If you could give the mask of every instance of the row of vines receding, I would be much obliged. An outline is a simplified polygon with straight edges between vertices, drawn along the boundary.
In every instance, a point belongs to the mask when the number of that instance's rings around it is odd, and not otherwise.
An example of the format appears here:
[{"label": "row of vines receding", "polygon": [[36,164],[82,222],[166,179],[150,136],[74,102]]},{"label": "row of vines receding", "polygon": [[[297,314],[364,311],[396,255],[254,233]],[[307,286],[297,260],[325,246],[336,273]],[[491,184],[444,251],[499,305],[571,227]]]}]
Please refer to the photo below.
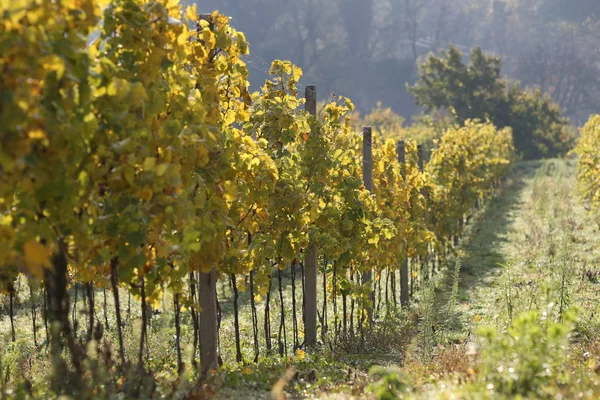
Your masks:
[{"label": "row of vines receding", "polygon": [[[55,393],[86,393],[111,369],[138,372],[130,376],[143,376],[151,370],[148,326],[167,298],[174,315],[176,367],[181,374],[190,364],[200,377],[219,367],[225,356],[240,362],[258,361],[264,354],[294,355],[318,345],[362,336],[383,318],[407,307],[415,287],[439,270],[463,231],[465,218],[491,193],[508,170],[513,150],[511,131],[475,121],[447,130],[426,163],[414,140],[381,141],[366,127],[363,134],[353,131],[349,115],[354,107],[349,99],[333,98],[317,109],[315,88],[308,85],[300,95],[302,70],[288,62],[274,61],[267,81],[259,92],[250,94],[244,55],[250,52],[244,35],[230,26],[228,18],[217,13],[198,16],[193,6],[183,12],[177,1],[97,0],[41,2],[17,0],[1,4],[0,39],[2,76],[0,82],[0,291],[9,297],[12,341],[16,340],[12,307],[21,284],[29,287],[34,345],[48,348],[55,375],[50,389]],[[233,313],[234,350],[221,347],[223,314]],[[112,350],[108,337],[115,337],[115,361],[100,365],[89,344]],[[123,331],[135,327],[139,340],[134,350],[125,342]],[[126,389],[140,395],[142,380]],[[88,379],[92,364],[104,373]],[[107,307],[113,307],[115,323],[108,323]],[[110,391],[123,381],[94,390]],[[141,316],[132,315],[132,297]]]}]

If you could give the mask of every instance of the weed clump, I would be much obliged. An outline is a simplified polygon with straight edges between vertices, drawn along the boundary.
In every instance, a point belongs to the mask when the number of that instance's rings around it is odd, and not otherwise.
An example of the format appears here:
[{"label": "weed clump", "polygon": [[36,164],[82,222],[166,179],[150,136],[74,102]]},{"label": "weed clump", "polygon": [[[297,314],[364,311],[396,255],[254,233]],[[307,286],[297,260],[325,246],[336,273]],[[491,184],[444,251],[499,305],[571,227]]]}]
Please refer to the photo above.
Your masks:
[{"label": "weed clump", "polygon": [[516,316],[504,334],[500,333],[497,328],[484,327],[478,332],[484,341],[481,382],[485,389],[504,396],[528,395],[542,396],[544,387],[560,378],[561,369],[568,350],[569,340],[576,323],[575,312],[565,312],[561,322],[555,322],[549,318],[547,313],[536,310],[520,314]]}]

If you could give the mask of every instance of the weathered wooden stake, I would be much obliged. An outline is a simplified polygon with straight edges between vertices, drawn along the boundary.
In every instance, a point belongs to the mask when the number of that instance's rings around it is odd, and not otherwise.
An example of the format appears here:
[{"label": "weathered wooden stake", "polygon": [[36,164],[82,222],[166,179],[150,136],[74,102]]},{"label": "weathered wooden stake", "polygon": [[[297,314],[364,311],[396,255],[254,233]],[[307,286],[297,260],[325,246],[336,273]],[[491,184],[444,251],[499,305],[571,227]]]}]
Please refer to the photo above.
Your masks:
[{"label": "weathered wooden stake", "polygon": [[144,368],[143,351],[146,337],[147,323],[147,315],[146,315],[148,311],[146,305],[145,284],[145,280],[143,275],[140,279],[141,293],[141,303],[142,323],[140,335],[139,347],[138,352],[138,370],[143,372]]},{"label": "weathered wooden stake", "polygon": [[15,294],[15,290],[11,283],[11,286],[9,290],[9,299],[10,297],[9,304],[10,302],[9,308],[9,312],[11,328],[11,336],[12,342],[16,342],[16,337],[14,321],[14,306],[13,306]]},{"label": "weathered wooden stake", "polygon": [[[192,307],[190,309],[194,331],[194,334],[192,352],[192,359],[191,361],[194,368],[198,367],[196,359],[198,346],[199,326],[198,313],[195,307]],[[194,272],[190,270],[188,278],[188,282],[189,290],[191,294],[191,302],[195,306],[196,302],[196,280]]]},{"label": "weathered wooden stake", "polygon": [[30,292],[31,312],[33,331],[34,345],[37,349],[38,346],[37,339],[36,313],[36,308],[33,289],[30,283],[29,286]]},{"label": "weathered wooden stake", "polygon": [[85,284],[87,293],[88,305],[88,313],[89,319],[87,335],[86,339],[89,343],[92,339],[94,328],[94,296],[93,281]]},{"label": "weathered wooden stake", "polygon": [[[408,260],[405,254],[404,256],[400,270],[400,299],[401,307],[404,308],[408,307],[409,301],[409,281]],[[404,179],[406,174],[405,169],[406,156],[405,151],[405,144],[404,140],[397,141],[396,147],[398,159],[401,167],[401,172]]]},{"label": "weathered wooden stake", "polygon": [[125,360],[124,345],[122,333],[122,322],[119,296],[117,267],[119,262],[118,258],[114,257],[110,262],[111,268],[111,283],[113,294],[117,327],[119,346],[119,353],[121,361],[121,365],[125,365]]},{"label": "weathered wooden stake", "polygon": [[258,329],[258,319],[254,296],[255,296],[254,287],[254,273],[252,270],[250,273],[250,296],[252,317],[252,321],[254,345],[254,354],[255,352],[254,363],[258,362],[259,354]]},{"label": "weathered wooden stake", "polygon": [[293,351],[295,352],[299,347],[298,323],[297,316],[296,293],[296,261],[294,260],[291,266],[291,276],[292,298],[292,306],[293,338]]},{"label": "weathered wooden stake", "polygon": [[[372,177],[373,173],[372,150],[372,127],[363,127],[363,180],[365,188],[372,193],[373,189],[373,182]],[[372,271],[369,269],[362,273],[363,284],[369,287],[369,298],[365,308],[369,324],[372,328],[373,322],[373,315],[374,293],[372,287]]]},{"label": "weathered wooden stake", "polygon": [[[305,346],[312,346],[316,344],[317,334],[317,253],[313,242],[306,251],[304,263],[305,271],[305,289],[304,293],[305,297],[305,319],[304,321],[305,325],[304,329],[305,333]],[[316,118],[316,109],[317,97],[316,88],[313,84],[305,87],[305,111]]]},{"label": "weathered wooden stake", "polygon": [[218,345],[218,332],[217,311],[216,288],[216,270],[212,269],[209,273],[200,272],[198,285],[199,289],[198,293],[199,305],[202,311],[200,313],[199,333],[201,364],[201,372],[204,377],[210,370],[218,370],[218,355],[217,351]]},{"label": "weathered wooden stake", "polygon": [[181,348],[181,340],[180,317],[180,312],[181,312],[179,300],[180,294],[175,292],[174,297],[174,310],[175,316],[176,338],[176,348],[177,358],[178,372],[179,376],[183,372],[184,366],[182,359]]},{"label": "weathered wooden stake", "polygon": [[[421,264],[421,272],[425,271],[425,276],[423,277],[425,281],[429,281],[429,254],[424,258],[418,257]],[[424,172],[424,162],[423,145],[418,145],[417,147],[418,163],[418,167],[420,172]],[[424,221],[427,222],[428,218],[428,212],[425,208],[423,215]],[[424,188],[422,188],[420,193],[424,196],[428,196]]]},{"label": "weathered wooden stake", "polygon": [[236,360],[238,363],[243,361],[243,358],[241,350],[240,330],[239,319],[239,307],[238,309],[239,293],[237,287],[236,278],[234,274],[231,274],[230,277],[231,287],[233,291],[234,295],[233,303],[234,309],[234,325],[236,348]]}]

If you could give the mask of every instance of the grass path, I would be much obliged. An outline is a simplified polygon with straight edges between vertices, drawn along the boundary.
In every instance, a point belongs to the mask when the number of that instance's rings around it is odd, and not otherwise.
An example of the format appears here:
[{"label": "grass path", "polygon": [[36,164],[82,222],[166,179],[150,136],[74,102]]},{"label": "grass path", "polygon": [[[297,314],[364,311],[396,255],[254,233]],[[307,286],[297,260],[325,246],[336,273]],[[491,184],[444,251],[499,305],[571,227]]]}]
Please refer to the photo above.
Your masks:
[{"label": "grass path", "polygon": [[421,398],[444,398],[450,393],[456,393],[477,367],[475,358],[470,358],[469,346],[477,342],[476,334],[481,326],[495,326],[502,333],[516,316],[524,312],[539,310],[558,322],[563,312],[573,306],[577,307],[579,319],[575,340],[569,350],[569,360],[575,360],[586,352],[589,359],[589,346],[595,348],[600,334],[600,320],[597,312],[600,301],[600,243],[599,220],[588,212],[580,202],[576,188],[576,161],[547,160],[516,164],[498,196],[489,202],[471,226],[469,234],[459,253],[461,266],[456,305],[452,313],[446,311],[451,296],[453,279],[449,270],[438,285],[435,306],[439,329],[436,333],[436,348],[431,362],[412,361],[402,367],[417,388],[414,396]]},{"label": "grass path", "polygon": [[522,163],[515,167],[500,196],[493,199],[470,234],[470,240],[464,244],[462,259],[462,269],[459,295],[461,324],[469,329],[481,324],[503,325],[518,312],[538,307],[550,306],[553,311],[558,312],[561,305],[555,285],[561,281],[557,275],[566,274],[566,281],[563,286],[563,310],[571,305],[579,305],[585,309],[590,300],[598,300],[599,287],[594,280],[600,258],[598,225],[580,203],[577,196],[575,178],[575,162],[559,160]]},{"label": "grass path", "polygon": [[513,170],[498,196],[491,200],[472,228],[468,239],[464,242],[460,253],[461,265],[457,312],[458,326],[466,332],[471,332],[476,325],[482,323],[490,323],[497,324],[505,307],[503,294],[504,282],[503,278],[508,264],[514,261],[524,244],[519,238],[527,202],[531,195],[533,183],[538,170],[544,164],[536,162],[518,165]]}]

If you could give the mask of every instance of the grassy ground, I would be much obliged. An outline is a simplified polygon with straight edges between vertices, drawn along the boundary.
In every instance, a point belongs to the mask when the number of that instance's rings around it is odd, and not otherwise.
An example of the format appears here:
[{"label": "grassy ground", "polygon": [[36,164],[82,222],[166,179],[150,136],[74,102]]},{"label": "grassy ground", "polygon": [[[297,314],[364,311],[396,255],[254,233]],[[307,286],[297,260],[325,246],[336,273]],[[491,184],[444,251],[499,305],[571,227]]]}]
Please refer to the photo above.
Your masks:
[{"label": "grassy ground", "polygon": [[[225,362],[221,371],[199,386],[189,379],[176,379],[172,298],[166,294],[161,313],[153,317],[146,362],[160,383],[158,392],[170,398],[269,398],[272,386],[284,376],[290,366],[296,369],[284,388],[290,398],[451,398],[512,398],[518,395],[531,398],[599,398],[600,388],[597,372],[600,368],[600,319],[597,312],[600,298],[600,218],[589,214],[580,203],[575,188],[576,161],[549,160],[516,164],[496,198],[490,200],[469,225],[467,237],[443,273],[417,289],[415,303],[408,312],[382,316],[375,331],[361,339],[354,337],[302,354],[293,354],[288,331],[288,357],[265,356],[264,336],[260,330],[261,360],[257,363],[234,363],[233,318],[231,290],[226,284],[219,288],[223,317],[220,334],[222,356]],[[17,343],[10,343],[7,312],[0,313],[0,355],[4,396],[10,398],[8,390],[15,390],[15,382],[24,377],[32,381],[34,390],[43,386],[50,367],[47,349],[33,347],[28,288],[24,284],[19,294],[20,304],[17,308]],[[254,355],[248,292],[241,294],[241,333],[245,360],[252,360]],[[132,360],[136,358],[140,319],[138,303],[134,299],[125,338],[126,351]],[[272,342],[277,349],[279,314],[279,301],[275,280],[272,305]],[[111,296],[108,291],[107,338],[116,344]],[[290,305],[291,287],[287,278],[283,282],[287,328],[292,326]],[[188,352],[192,335],[188,312],[183,314],[183,343]],[[102,311],[103,294],[100,289],[96,294],[99,321],[105,323]],[[79,319],[87,319],[82,302],[78,307]],[[259,327],[263,326],[263,303],[259,304]],[[38,340],[43,343],[45,335],[43,328],[38,332]],[[81,325],[79,335],[84,335],[85,327]]]},{"label": "grassy ground", "polygon": [[[429,360],[417,359],[401,366],[412,397],[427,398],[496,398],[520,395],[533,398],[598,398],[600,392],[597,379],[599,324],[597,313],[600,297],[598,280],[600,253],[600,237],[597,221],[578,201],[575,179],[576,162],[550,159],[549,161],[521,163],[514,168],[500,196],[492,200],[472,229],[460,252],[461,268],[455,308],[450,313],[445,306],[451,301],[453,280],[450,273],[438,283],[435,303],[437,330],[435,336],[436,349]],[[569,308],[578,316],[570,334],[558,341],[556,331],[568,327]],[[488,327],[492,327],[499,338],[490,339]],[[526,323],[524,315],[528,315],[532,320]],[[554,326],[553,321],[564,321]],[[543,368],[533,364],[544,364]]]}]

